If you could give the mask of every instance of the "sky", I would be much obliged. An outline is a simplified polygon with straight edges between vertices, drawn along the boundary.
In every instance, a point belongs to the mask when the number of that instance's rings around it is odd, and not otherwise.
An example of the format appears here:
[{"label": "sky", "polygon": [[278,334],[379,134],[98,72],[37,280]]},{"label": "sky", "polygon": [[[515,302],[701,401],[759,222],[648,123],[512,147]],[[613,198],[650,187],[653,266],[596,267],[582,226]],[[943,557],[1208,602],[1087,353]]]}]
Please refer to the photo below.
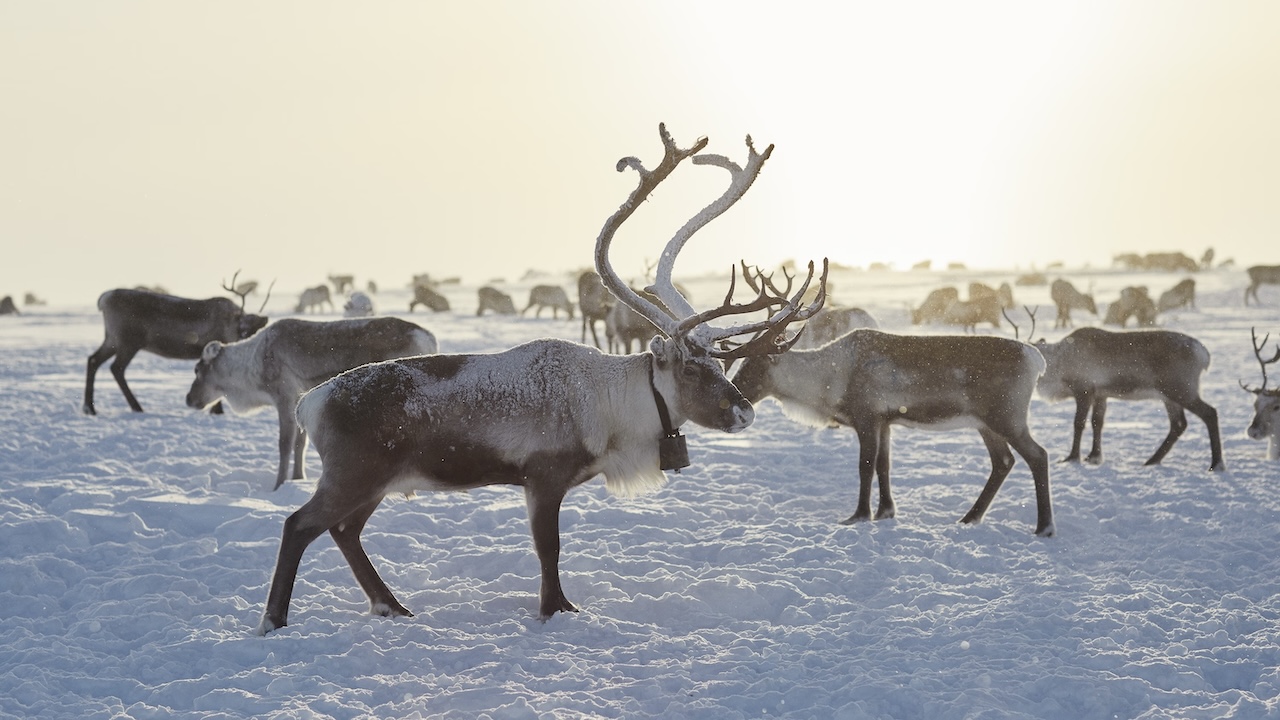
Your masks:
[{"label": "sky", "polygon": [[[0,2],[0,245],[0,295],[33,292],[52,301],[88,301],[108,288],[146,283],[191,296],[214,296],[233,273],[296,290],[339,273],[398,287],[420,272],[478,282],[589,267],[600,227],[637,184],[634,172],[615,172],[617,159],[634,155],[651,167],[662,157],[657,125],[663,121],[682,147],[706,135],[709,151],[745,160],[745,136],[776,149],[745,199],[692,240],[676,266],[677,275],[725,270],[740,258],[762,265],[824,257],[849,265],[966,262],[970,267],[1025,268],[1055,262],[1106,268],[1119,252],[1181,251],[1198,258],[1208,248],[1240,265],[1277,262],[1280,214],[1280,5],[1264,2],[895,3],[589,2],[360,3]],[[680,224],[723,190],[728,176],[717,167],[682,167],[619,232],[612,260],[623,277],[639,278]]]}]

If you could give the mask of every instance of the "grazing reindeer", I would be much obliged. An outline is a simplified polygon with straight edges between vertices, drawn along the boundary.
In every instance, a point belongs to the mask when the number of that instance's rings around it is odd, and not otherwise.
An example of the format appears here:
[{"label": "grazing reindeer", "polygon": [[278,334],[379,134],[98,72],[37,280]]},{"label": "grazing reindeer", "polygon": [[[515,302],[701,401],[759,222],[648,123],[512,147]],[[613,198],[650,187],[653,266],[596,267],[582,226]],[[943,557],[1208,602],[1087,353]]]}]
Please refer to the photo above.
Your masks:
[{"label": "grazing reindeer", "polygon": [[859,440],[859,491],[857,509],[844,523],[871,520],[870,498],[873,475],[879,477],[879,503],[875,519],[895,517],[895,508],[890,489],[890,429],[896,424],[925,429],[977,428],[989,452],[993,470],[976,502],[961,521],[970,524],[980,521],[1015,462],[1010,446],[1031,466],[1037,498],[1036,534],[1047,537],[1054,534],[1047,453],[1032,437],[1028,428],[1029,405],[1037,379],[1044,370],[1044,361],[1032,347],[1019,341],[987,336],[903,336],[867,329],[858,329],[816,350],[792,350],[784,355],[748,357],[732,379],[748,400],[755,402],[772,395],[792,419],[819,427],[852,426]]},{"label": "grazing reindeer", "polygon": [[[625,303],[615,303],[611,308],[605,322],[607,348],[609,353],[627,354],[631,353],[631,344],[633,340],[637,342],[637,352],[642,351],[649,339],[661,333],[652,322]],[[646,290],[636,290],[637,294],[646,300],[656,305],[660,305],[660,300],[652,293]]]},{"label": "grazing reindeer", "polygon": [[1195,279],[1187,278],[1180,281],[1168,290],[1161,293],[1156,304],[1157,312],[1166,312],[1185,307],[1195,307]]},{"label": "grazing reindeer", "polygon": [[516,311],[511,296],[491,286],[483,286],[477,291],[478,303],[476,315],[481,317],[486,309],[495,313],[505,315],[514,315]]},{"label": "grazing reindeer", "polygon": [[1267,377],[1266,366],[1280,362],[1280,344],[1277,344],[1276,352],[1269,360],[1263,358],[1262,351],[1270,336],[1266,334],[1260,344],[1257,340],[1255,328],[1251,328],[1251,339],[1255,356],[1258,360],[1262,371],[1263,382],[1259,388],[1252,388],[1240,382],[1241,387],[1255,395],[1254,416],[1247,430],[1248,437],[1257,440],[1268,439],[1268,460],[1280,460],[1280,389],[1267,387]]},{"label": "grazing reindeer", "polygon": [[416,276],[413,288],[414,296],[409,305],[409,312],[413,312],[416,306],[420,304],[435,312],[442,312],[450,310],[450,304],[446,298],[425,282],[419,282]]},{"label": "grazing reindeer", "polygon": [[321,313],[323,305],[328,305],[331,312],[334,308],[328,286],[322,284],[306,289],[301,293],[295,309],[295,313],[302,313],[314,310]]},{"label": "grazing reindeer", "polygon": [[1136,319],[1136,324],[1140,327],[1151,327],[1155,325],[1157,310],[1155,303],[1150,299],[1146,286],[1130,286],[1121,290],[1120,298],[1108,306],[1103,323],[1124,328],[1131,317]]},{"label": "grazing reindeer", "polygon": [[952,303],[959,301],[959,291],[954,287],[944,287],[931,291],[924,302],[919,308],[911,310],[911,322],[916,325],[941,320]]},{"label": "grazing reindeer", "polygon": [[1246,268],[1250,283],[1244,293],[1244,304],[1248,306],[1250,297],[1260,303],[1257,292],[1260,286],[1267,284],[1280,285],[1280,266],[1267,266],[1260,265]]},{"label": "grazing reindeer", "polygon": [[[789,321],[808,319],[821,305],[801,307],[799,294],[789,301],[760,295],[753,303],[731,305],[732,286],[723,306],[699,313],[674,289],[669,276],[659,273],[653,289],[666,309],[643,299],[624,284],[610,265],[608,253],[615,232],[682,160],[728,168],[733,178],[727,192],[693,218],[666,245],[672,260],[693,232],[724,212],[746,192],[773,148],[757,154],[748,136],[749,159],[743,168],[719,155],[695,155],[706,143],[705,137],[689,150],[679,150],[663,125],[659,128],[666,152],[660,165],[649,171],[635,158],[620,159],[616,168],[637,170],[641,183],[603,226],[594,251],[596,267],[609,291],[659,327],[663,336],[652,340],[649,353],[616,357],[580,344],[554,339],[539,340],[496,354],[436,355],[364,365],[312,389],[299,403],[297,415],[319,451],[324,466],[313,497],[287,520],[259,633],[285,626],[297,570],[306,546],[327,530],[348,561],[375,615],[410,616],[370,563],[359,539],[365,523],[386,494],[422,490],[457,490],[497,484],[522,485],[541,572],[539,618],[576,609],[564,594],[559,575],[559,507],[568,490],[602,473],[612,492],[629,495],[659,487],[665,480],[662,470],[684,466],[675,429],[686,420],[723,432],[740,432],[754,420],[754,409],[724,375],[722,361],[749,354],[782,352],[789,345],[783,334]],[[787,303],[769,319],[727,328],[713,328],[707,323],[716,318],[760,310],[779,301]],[[719,340],[760,331],[754,341],[729,351],[718,347]]]},{"label": "grazing reindeer", "polygon": [[1035,344],[1046,360],[1047,370],[1038,383],[1039,394],[1050,400],[1073,398],[1076,403],[1071,450],[1063,462],[1078,462],[1086,416],[1092,412],[1093,445],[1084,461],[1096,464],[1102,461],[1101,439],[1107,400],[1112,397],[1127,400],[1156,399],[1165,404],[1170,424],[1168,435],[1145,464],[1159,464],[1187,426],[1185,410],[1189,410],[1204,422],[1208,430],[1211,448],[1211,470],[1225,470],[1216,410],[1202,399],[1199,394],[1200,376],[1210,366],[1210,353],[1197,339],[1181,333],[1165,330],[1110,331],[1098,328],[1081,328],[1070,333],[1058,343],[1049,343],[1042,339]]},{"label": "grazing reindeer", "polygon": [[1012,288],[1007,282],[1003,282],[997,289],[980,282],[971,282],[968,287],[969,297],[971,301],[986,297],[996,297],[1002,310],[1013,309],[1016,304],[1013,299]]},{"label": "grazing reindeer", "polygon": [[961,326],[965,332],[976,332],[977,323],[987,322],[997,329],[1001,327],[1002,308],[999,299],[995,295],[981,296],[966,301],[956,300],[948,304],[940,319],[947,324]]},{"label": "grazing reindeer", "polygon": [[373,300],[370,295],[362,291],[353,291],[344,304],[343,313],[344,318],[357,318],[370,317],[374,316],[376,312]]},{"label": "grazing reindeer", "polygon": [[878,328],[878,323],[870,313],[858,307],[833,307],[827,306],[804,325],[804,331],[792,348],[797,349],[814,349],[822,346],[859,328]]},{"label": "grazing reindeer", "polygon": [[234,411],[243,412],[269,406],[276,407],[279,419],[279,460],[275,489],[288,478],[290,450],[293,456],[293,479],[304,478],[304,455],[308,439],[294,418],[297,402],[304,392],[344,371],[363,364],[406,356],[431,354],[437,352],[437,341],[432,333],[414,324],[397,318],[383,317],[318,322],[289,318],[280,320],[248,339],[228,344],[213,340],[205,346],[195,369],[195,378],[186,398],[188,407],[201,408],[224,398]]},{"label": "grazing reindeer", "polygon": [[99,367],[114,355],[111,372],[131,409],[136,412],[144,411],[125,381],[125,370],[138,351],[145,350],[166,358],[190,360],[198,359],[206,344],[212,341],[232,342],[252,336],[267,324],[266,316],[244,313],[242,294],[240,307],[227,298],[189,299],[139,290],[121,288],[104,292],[98,299],[98,308],[103,313],[105,336],[103,344],[88,357],[83,413],[91,415],[97,414],[94,402],[94,378]]},{"label": "grazing reindeer", "polygon": [[1069,327],[1073,325],[1070,314],[1071,309],[1086,310],[1096,316],[1098,311],[1092,294],[1085,294],[1078,291],[1069,281],[1062,279],[1055,279],[1050,286],[1050,294],[1057,310],[1057,316],[1055,322],[1055,329]]},{"label": "grazing reindeer", "polygon": [[605,322],[607,329],[609,312],[614,305],[614,299],[599,277],[598,273],[588,270],[580,274],[577,282],[578,294],[578,301],[582,319],[582,333],[581,342],[585,344],[587,330],[590,328],[594,346],[600,348],[600,344],[596,329],[596,322],[601,321]]},{"label": "grazing reindeer", "polygon": [[529,302],[521,312],[522,317],[530,308],[536,307],[535,317],[539,317],[543,307],[551,307],[553,314],[553,319],[558,319],[558,312],[562,309],[566,311],[569,319],[574,317],[574,308],[563,288],[550,285],[536,285],[531,289]]}]

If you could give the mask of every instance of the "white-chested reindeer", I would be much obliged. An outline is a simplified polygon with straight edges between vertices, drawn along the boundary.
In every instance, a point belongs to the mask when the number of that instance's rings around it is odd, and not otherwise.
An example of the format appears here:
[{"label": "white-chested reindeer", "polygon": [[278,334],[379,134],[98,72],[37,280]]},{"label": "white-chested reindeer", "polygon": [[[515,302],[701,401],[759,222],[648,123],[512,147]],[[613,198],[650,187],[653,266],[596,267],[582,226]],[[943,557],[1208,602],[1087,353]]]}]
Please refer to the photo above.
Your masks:
[{"label": "white-chested reindeer", "polygon": [[1269,339],[1269,334],[1265,335],[1261,342],[1258,342],[1255,329],[1251,327],[1251,341],[1262,372],[1262,385],[1257,388],[1252,388],[1240,382],[1241,387],[1255,395],[1254,416],[1247,430],[1248,436],[1255,440],[1268,440],[1268,460],[1280,460],[1280,388],[1267,388],[1267,366],[1280,361],[1280,343],[1277,344],[1275,354],[1269,359],[1263,359],[1262,351]]},{"label": "white-chested reindeer", "polygon": [[202,408],[223,399],[238,413],[265,407],[275,407],[279,420],[279,461],[274,490],[289,477],[290,454],[293,458],[293,479],[304,479],[304,456],[308,438],[297,423],[294,410],[302,393],[348,369],[371,362],[438,352],[435,335],[413,323],[390,316],[319,322],[288,318],[277,321],[246,340],[227,344],[217,341],[207,343],[195,368],[195,378],[185,400],[189,407]]},{"label": "white-chested reindeer", "polygon": [[[815,270],[811,264],[805,286],[791,300],[759,294],[755,302],[733,305],[729,295],[722,306],[698,313],[674,287],[670,265],[692,234],[733,205],[748,190],[773,148],[758,154],[747,137],[748,159],[744,168],[719,155],[700,155],[705,137],[689,149],[679,149],[663,125],[659,128],[666,154],[652,171],[633,158],[619,160],[617,170],[635,169],[641,177],[637,188],[604,225],[595,245],[595,267],[614,296],[648,318],[661,334],[650,342],[649,352],[623,356],[605,354],[592,347],[556,339],[537,340],[500,353],[427,356],[365,365],[314,388],[300,401],[296,414],[321,455],[323,470],[312,498],[286,520],[260,633],[285,626],[297,569],[306,547],[327,530],[346,558],[377,616],[410,616],[370,563],[359,538],[366,522],[386,494],[424,490],[458,490],[500,484],[523,486],[534,547],[542,570],[538,617],[576,609],[564,595],[559,575],[559,508],[567,491],[603,473],[610,491],[628,496],[659,487],[665,480],[663,470],[683,463],[663,463],[660,447],[680,442],[674,429],[686,421],[726,432],[740,432],[754,421],[754,408],[725,377],[721,362],[738,356],[785,351],[784,329],[792,320],[805,320],[821,307],[822,296],[809,307],[800,304]],[[607,254],[616,231],[679,164],[692,156],[692,163],[727,168],[733,179],[723,195],[696,215],[668,242],[653,288],[662,306],[641,299],[613,270]],[[779,303],[783,307],[767,319],[728,328],[714,328],[708,323],[718,317],[756,311]],[[718,341],[755,331],[763,333],[744,346],[724,351]]]},{"label": "white-chested reindeer", "polygon": [[1159,464],[1187,427],[1186,409],[1198,416],[1207,426],[1211,449],[1211,469],[1218,472],[1225,469],[1216,410],[1199,396],[1200,378],[1210,365],[1210,354],[1203,344],[1191,336],[1168,330],[1111,331],[1088,327],[1075,330],[1055,344],[1040,340],[1035,344],[1047,362],[1047,370],[1038,383],[1038,392],[1048,400],[1073,398],[1076,403],[1071,450],[1063,462],[1078,462],[1086,417],[1092,415],[1093,444],[1084,461],[1096,464],[1102,461],[1101,437],[1108,398],[1131,400],[1159,400],[1165,405],[1170,424],[1168,435],[1145,464]]},{"label": "white-chested reindeer", "polygon": [[879,501],[875,519],[893,518],[896,511],[890,488],[890,429],[894,425],[940,430],[975,426],[991,457],[992,471],[974,506],[960,521],[969,524],[980,521],[1015,462],[1010,446],[1029,464],[1034,480],[1037,505],[1036,535],[1047,537],[1054,534],[1047,452],[1031,437],[1028,427],[1029,405],[1037,379],[1044,370],[1044,361],[1033,347],[1011,339],[985,336],[906,336],[858,328],[831,343],[814,350],[791,350],[783,355],[748,357],[732,380],[751,402],[772,396],[779,400],[785,413],[794,420],[819,427],[844,426],[854,429],[859,441],[859,489],[857,509],[844,523],[872,520],[870,499],[873,476],[879,477]]}]

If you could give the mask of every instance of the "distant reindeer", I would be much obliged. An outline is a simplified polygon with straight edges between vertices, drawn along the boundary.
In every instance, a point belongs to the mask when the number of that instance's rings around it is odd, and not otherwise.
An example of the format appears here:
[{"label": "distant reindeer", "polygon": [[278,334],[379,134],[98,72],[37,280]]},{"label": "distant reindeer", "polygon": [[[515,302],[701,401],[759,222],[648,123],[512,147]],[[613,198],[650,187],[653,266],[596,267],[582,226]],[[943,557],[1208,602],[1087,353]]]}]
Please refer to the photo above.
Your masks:
[{"label": "distant reindeer", "polygon": [[[643,351],[649,340],[661,332],[646,316],[639,313],[625,303],[615,303],[611,308],[605,322],[607,348],[609,353],[630,354],[632,340],[636,342],[638,352]],[[645,300],[660,306],[661,302],[655,295],[647,290],[632,290]]]},{"label": "distant reindeer", "polygon": [[354,288],[354,276],[349,275],[329,275],[328,279],[334,288],[334,292],[338,295],[344,295],[350,290]]},{"label": "distant reindeer", "polygon": [[1210,353],[1197,339],[1181,333],[1165,330],[1110,331],[1098,328],[1079,328],[1055,344],[1040,340],[1034,345],[1046,359],[1047,369],[1038,384],[1038,392],[1048,400],[1074,399],[1076,403],[1072,447],[1064,462],[1078,462],[1086,417],[1091,416],[1094,443],[1084,461],[1096,464],[1102,461],[1101,440],[1108,397],[1126,400],[1160,400],[1165,406],[1170,424],[1168,435],[1145,464],[1159,464],[1187,427],[1185,411],[1189,410],[1204,422],[1208,430],[1211,448],[1211,470],[1225,470],[1216,410],[1200,397],[1200,376],[1210,365]]},{"label": "distant reindeer", "polygon": [[[252,336],[267,324],[267,317],[243,312],[244,296],[239,305],[223,297],[198,300],[122,288],[106,291],[99,297],[97,305],[103,315],[105,334],[103,344],[88,357],[83,410],[84,414],[95,415],[94,380],[98,367],[114,356],[110,370],[131,409],[136,412],[144,411],[125,381],[125,370],[136,354],[143,350],[171,359],[195,360],[200,357],[204,347],[211,341],[232,342]],[[224,284],[224,289],[233,290]]]},{"label": "distant reindeer", "polygon": [[1001,309],[1012,309],[1016,307],[1012,292],[1012,288],[1008,282],[1003,282],[997,289],[980,282],[970,282],[968,289],[970,301],[988,297],[996,298]]},{"label": "distant reindeer", "polygon": [[185,400],[188,407],[203,408],[222,399],[239,413],[263,407],[275,407],[279,418],[279,464],[274,488],[279,488],[289,476],[290,454],[294,457],[292,479],[304,479],[304,455],[308,440],[295,419],[295,407],[303,393],[342,372],[364,364],[394,358],[435,353],[439,349],[433,333],[399,318],[383,317],[317,322],[291,318],[281,319],[246,340],[226,344],[212,340],[204,348],[194,371],[196,376]]},{"label": "distant reindeer", "polygon": [[478,297],[478,304],[476,315],[481,317],[486,309],[502,315],[514,315],[516,310],[511,296],[491,286],[483,286],[477,291]]},{"label": "distant reindeer", "polygon": [[1250,283],[1244,294],[1244,304],[1248,306],[1250,297],[1260,303],[1257,292],[1262,285],[1280,285],[1280,266],[1267,266],[1260,265],[1246,268]]},{"label": "distant reindeer", "polygon": [[235,285],[233,291],[236,295],[243,296],[247,296],[255,293],[259,283],[255,280],[248,280]]},{"label": "distant reindeer", "polygon": [[816,350],[792,350],[783,355],[748,357],[732,380],[748,400],[756,402],[765,397],[776,397],[791,419],[818,427],[844,426],[853,428],[859,441],[859,491],[857,509],[844,523],[872,520],[870,498],[873,475],[879,477],[879,503],[875,519],[894,517],[896,512],[890,489],[890,430],[894,424],[937,430],[976,426],[990,455],[992,471],[978,499],[960,522],[975,523],[981,520],[1015,462],[1009,445],[1029,464],[1034,478],[1037,502],[1036,535],[1049,537],[1054,533],[1047,452],[1033,439],[1028,428],[1029,406],[1036,382],[1046,365],[1038,352],[1024,342],[989,336],[908,336],[860,328]]},{"label": "distant reindeer", "polygon": [[[603,473],[611,491],[629,495],[662,486],[664,470],[687,465],[676,429],[687,420],[715,430],[738,433],[754,421],[754,408],[725,377],[722,362],[746,355],[785,351],[787,323],[806,319],[821,306],[801,307],[798,295],[768,319],[727,328],[710,327],[711,319],[759,311],[777,300],[762,296],[744,305],[725,304],[700,313],[693,309],[661,271],[654,286],[663,306],[649,303],[627,288],[610,265],[608,253],[615,232],[680,162],[703,149],[705,137],[689,150],[679,150],[664,127],[660,126],[666,156],[653,171],[632,157],[621,159],[616,168],[637,170],[641,183],[603,226],[594,250],[596,266],[610,292],[661,328],[647,353],[617,357],[558,338],[539,340],[498,353],[424,356],[360,366],[309,391],[298,405],[297,416],[319,452],[324,467],[313,497],[286,521],[259,634],[285,626],[298,568],[307,545],[327,531],[338,545],[369,600],[372,614],[410,616],[379,575],[359,541],[366,522],[386,494],[427,490],[458,490],[500,484],[522,486],[541,575],[538,618],[577,609],[564,594],[559,573],[561,502],[569,490]],[[757,154],[748,137],[749,158],[743,167],[719,155],[698,155],[693,162],[726,168],[734,178],[726,193],[690,220],[665,249],[674,258],[692,233],[728,209],[749,188],[772,149]],[[720,340],[760,332],[753,341],[730,351],[719,348]]]},{"label": "distant reindeer", "polygon": [[961,326],[965,332],[975,332],[979,323],[987,322],[997,329],[1001,327],[1002,307],[999,298],[994,295],[987,295],[965,301],[957,300],[951,302],[943,312],[941,319],[945,324]]},{"label": "distant reindeer", "polygon": [[1130,318],[1135,318],[1138,327],[1151,327],[1155,325],[1157,314],[1156,304],[1152,301],[1145,286],[1130,286],[1121,290],[1120,298],[1108,306],[1103,323],[1124,328]]},{"label": "distant reindeer", "polygon": [[797,349],[815,349],[831,342],[859,328],[878,328],[879,324],[871,314],[863,309],[855,307],[825,307],[805,324],[803,332],[793,347]]},{"label": "distant reindeer", "polygon": [[937,321],[942,319],[948,307],[953,303],[959,301],[959,291],[954,287],[944,287],[931,291],[924,302],[919,308],[911,310],[912,324],[922,324]]},{"label": "distant reindeer", "polygon": [[343,312],[344,318],[363,318],[375,316],[375,308],[373,300],[369,295],[362,291],[352,291],[344,305]]},{"label": "distant reindeer", "polygon": [[450,305],[447,299],[428,284],[422,283],[416,283],[413,287],[414,296],[409,305],[409,312],[413,312],[417,305],[423,305],[434,312],[442,312],[450,310]]},{"label": "distant reindeer", "polygon": [[319,285],[306,289],[301,293],[295,309],[296,314],[313,311],[318,312],[322,311],[324,305],[328,305],[331,312],[334,308],[328,286],[324,285]]},{"label": "distant reindeer", "polygon": [[1092,295],[1079,292],[1069,281],[1062,279],[1056,279],[1051,283],[1050,290],[1051,298],[1056,307],[1057,315],[1055,322],[1055,329],[1069,327],[1073,325],[1070,314],[1072,309],[1086,310],[1096,316],[1097,312],[1096,304]]},{"label": "distant reindeer", "polygon": [[521,312],[522,317],[531,308],[536,308],[535,317],[539,317],[543,307],[551,307],[553,314],[553,319],[558,319],[558,312],[563,309],[567,314],[569,319],[573,319],[574,313],[574,308],[563,288],[550,285],[536,285],[531,289],[529,302]]},{"label": "distant reindeer", "polygon": [[1280,343],[1276,347],[1276,351],[1270,359],[1264,359],[1262,351],[1269,339],[1269,334],[1265,335],[1261,342],[1257,340],[1255,328],[1251,328],[1251,342],[1262,372],[1262,385],[1257,388],[1251,388],[1240,381],[1240,387],[1255,395],[1253,418],[1247,430],[1247,435],[1254,440],[1268,440],[1268,460],[1280,460],[1280,389],[1267,387],[1267,366],[1280,362]]},{"label": "distant reindeer", "polygon": [[581,341],[585,345],[587,330],[590,329],[594,346],[600,348],[600,343],[596,330],[596,322],[604,322],[607,328],[609,312],[616,302],[602,282],[598,273],[589,270],[581,273],[577,280],[578,302],[582,319],[582,332]]},{"label": "distant reindeer", "polygon": [[7,295],[0,299],[0,315],[16,315],[20,313],[11,295]]},{"label": "distant reindeer", "polygon": [[1195,307],[1195,292],[1196,284],[1194,279],[1187,278],[1180,281],[1171,288],[1161,293],[1156,304],[1156,311],[1165,312],[1185,307]]}]

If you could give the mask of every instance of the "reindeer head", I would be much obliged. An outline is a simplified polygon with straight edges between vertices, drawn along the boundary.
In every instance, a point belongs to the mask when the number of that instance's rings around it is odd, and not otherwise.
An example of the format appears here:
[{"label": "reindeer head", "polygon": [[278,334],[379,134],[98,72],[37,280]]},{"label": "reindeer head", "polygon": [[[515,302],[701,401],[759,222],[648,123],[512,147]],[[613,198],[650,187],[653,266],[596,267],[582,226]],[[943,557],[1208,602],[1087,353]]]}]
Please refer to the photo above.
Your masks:
[{"label": "reindeer head", "polygon": [[[622,158],[615,167],[620,172],[630,168],[638,172],[641,182],[624,203],[605,223],[596,243],[595,264],[602,281],[618,300],[652,323],[660,334],[650,344],[655,374],[654,387],[664,395],[675,398],[672,409],[676,425],[682,417],[707,427],[733,432],[746,428],[755,416],[750,404],[726,377],[722,366],[737,357],[784,352],[798,337],[784,333],[789,322],[811,318],[824,303],[827,268],[825,260],[816,298],[809,306],[800,303],[812,280],[815,269],[811,261],[803,287],[790,299],[780,295],[760,274],[756,299],[739,305],[732,302],[736,281],[736,269],[732,274],[729,290],[721,306],[699,313],[677,289],[671,277],[675,259],[692,235],[731,207],[750,188],[774,146],[758,154],[749,135],[746,139],[748,157],[745,168],[721,155],[698,154],[709,142],[702,137],[689,149],[680,149],[662,124],[658,129],[665,148],[664,159],[651,172],[635,157]],[[607,253],[618,228],[682,161],[692,156],[695,165],[712,165],[728,170],[732,178],[727,191],[689,220],[668,242],[657,265],[654,283],[646,289],[658,299],[656,304],[632,290],[611,267]],[[711,327],[710,321],[722,317],[756,312],[778,306],[767,319],[728,327]],[[751,342],[723,348],[719,341],[754,333]]]}]

